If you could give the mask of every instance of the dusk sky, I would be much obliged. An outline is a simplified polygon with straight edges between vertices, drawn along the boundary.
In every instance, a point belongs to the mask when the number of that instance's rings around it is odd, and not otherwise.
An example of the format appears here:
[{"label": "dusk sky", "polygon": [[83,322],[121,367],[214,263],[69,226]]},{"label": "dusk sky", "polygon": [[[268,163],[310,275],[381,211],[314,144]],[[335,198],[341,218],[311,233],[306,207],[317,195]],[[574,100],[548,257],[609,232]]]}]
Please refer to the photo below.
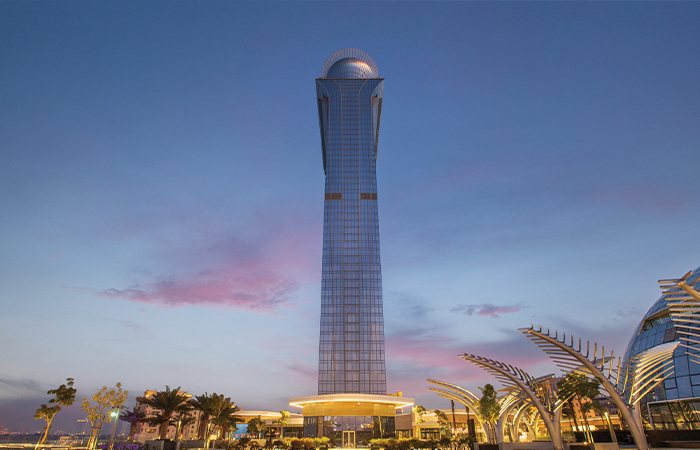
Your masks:
[{"label": "dusk sky", "polygon": [[506,361],[538,376],[559,371],[517,329],[533,323],[593,340],[622,355],[638,321],[660,295],[657,279],[680,276],[700,265],[700,2],[186,2],[2,1],[0,7],[0,421],[1,429],[36,431],[44,425],[32,417],[51,389],[73,376],[79,394],[76,405],[58,414],[54,428],[74,432],[82,398],[119,381],[130,392],[129,407],[144,390],[179,386],[191,394],[224,393],[243,409],[300,412],[288,405],[288,398],[317,393],[324,176],[314,81],[327,57],[339,48],[357,47],[373,56],[385,85],[377,168],[386,343],[387,386],[432,409],[450,405],[427,390],[426,378],[437,378],[474,389],[494,380],[457,356],[465,351]]}]

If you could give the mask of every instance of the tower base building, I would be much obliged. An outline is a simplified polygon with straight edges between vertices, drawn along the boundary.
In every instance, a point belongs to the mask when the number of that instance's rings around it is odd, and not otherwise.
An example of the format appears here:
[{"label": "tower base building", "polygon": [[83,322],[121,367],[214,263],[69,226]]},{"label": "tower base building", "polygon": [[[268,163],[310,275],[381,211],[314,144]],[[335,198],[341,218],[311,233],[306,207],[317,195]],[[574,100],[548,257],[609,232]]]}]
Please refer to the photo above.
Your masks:
[{"label": "tower base building", "polygon": [[370,439],[395,437],[395,421],[397,410],[402,414],[403,408],[413,406],[413,399],[403,397],[400,392],[392,395],[353,394],[331,394],[294,398],[290,400],[290,405],[302,408],[304,421],[304,437],[327,437],[343,448],[353,448],[360,444],[367,444]]}]

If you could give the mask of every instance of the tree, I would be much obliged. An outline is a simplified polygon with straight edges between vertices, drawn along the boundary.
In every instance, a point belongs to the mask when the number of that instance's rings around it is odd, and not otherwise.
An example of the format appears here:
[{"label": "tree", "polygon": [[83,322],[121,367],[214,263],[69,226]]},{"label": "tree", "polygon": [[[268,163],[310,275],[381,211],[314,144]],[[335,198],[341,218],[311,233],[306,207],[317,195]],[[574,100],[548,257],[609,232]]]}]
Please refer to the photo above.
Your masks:
[{"label": "tree", "polygon": [[427,412],[426,408],[421,405],[417,405],[412,408],[412,410],[416,415],[416,423],[424,423],[424,419],[422,418]]},{"label": "tree", "polygon": [[482,393],[482,397],[478,401],[478,409],[479,407],[478,416],[482,423],[488,423],[489,427],[491,430],[491,435],[489,438],[490,443],[496,443],[496,438],[495,434],[496,424],[500,414],[500,407],[494,387],[490,384],[486,384],[483,388],[479,388]]},{"label": "tree", "polygon": [[572,431],[578,431],[578,426],[577,419],[575,410],[572,405],[571,401],[566,401],[562,407],[562,415],[567,417],[573,421]]},{"label": "tree", "polygon": [[256,434],[262,439],[262,434],[266,427],[266,423],[262,420],[260,416],[252,419],[247,423],[247,427],[248,433]]},{"label": "tree", "polygon": [[206,393],[190,400],[190,405],[201,412],[200,422],[198,432],[198,439],[205,439],[205,448],[208,448],[212,435],[215,430],[220,430],[220,435],[225,436],[230,427],[235,427],[237,423],[240,423],[244,421],[241,417],[234,414],[240,410],[229,398],[225,398],[223,394],[215,394],[209,395]]},{"label": "tree", "polygon": [[40,438],[36,445],[35,449],[38,449],[40,445],[44,443],[47,437],[52,423],[55,415],[61,410],[61,407],[57,405],[49,407],[45,404],[42,404],[35,414],[34,418],[37,420],[45,420],[46,422]]},{"label": "tree", "polygon": [[[240,409],[228,398],[224,398],[224,394],[213,394],[209,405],[209,414],[211,418],[211,422],[214,427],[213,431],[217,429],[220,431],[219,436],[225,438],[229,427],[236,427],[236,424],[244,421],[241,417],[235,415]],[[209,440],[211,436],[210,432]],[[209,442],[207,441],[207,447]]]},{"label": "tree", "polygon": [[600,382],[596,379],[591,379],[577,372],[570,372],[558,381],[557,386],[557,396],[562,399],[567,399],[568,408],[573,415],[575,428],[579,429],[576,419],[576,410],[575,406],[578,405],[585,425],[584,433],[588,442],[593,442],[592,436],[587,419],[588,412],[592,409],[598,411],[601,409],[595,398],[599,396]]},{"label": "tree", "polygon": [[205,392],[205,394],[197,396],[189,400],[190,405],[196,410],[201,411],[197,432],[197,440],[205,440],[208,430],[210,417],[208,412],[209,408],[209,403],[212,396]]},{"label": "tree", "polygon": [[244,423],[246,421],[240,416],[235,414],[240,411],[240,407],[236,406],[231,401],[231,406],[230,411],[223,415],[221,420],[222,434],[227,440],[231,438],[228,435],[229,431],[234,434],[238,429],[237,425],[240,423]]},{"label": "tree", "polygon": [[196,419],[193,413],[192,407],[188,409],[181,411],[177,411],[174,415],[172,420],[177,422],[176,433],[175,438],[176,442],[182,438],[183,430],[189,425],[195,422]]},{"label": "tree", "polygon": [[142,403],[149,406],[159,413],[147,419],[152,425],[159,425],[159,439],[166,439],[168,428],[170,424],[170,420],[175,412],[185,410],[190,408],[187,395],[183,392],[180,392],[180,386],[172,390],[166,385],[166,390],[157,392],[149,397],[143,398]]},{"label": "tree", "polygon": [[108,388],[104,385],[102,389],[92,396],[92,401],[96,403],[94,405],[85,397],[81,406],[91,424],[91,433],[88,442],[88,450],[95,449],[103,424],[110,419],[110,413],[121,408],[128,397],[128,391],[122,391],[120,382],[117,382],[114,388]]},{"label": "tree", "polygon": [[443,412],[438,409],[437,408],[434,412],[441,430],[441,434],[445,434],[449,437],[452,433],[452,424],[447,415]]},{"label": "tree", "polygon": [[132,440],[136,430],[137,425],[146,421],[146,416],[137,406],[133,411],[129,409],[125,409],[120,415],[119,419],[130,424],[130,429],[128,437],[128,440]]},{"label": "tree", "polygon": [[69,406],[73,404],[77,390],[73,388],[74,378],[66,378],[67,383],[61,385],[56,389],[49,390],[46,394],[55,396],[48,403],[54,406],[49,406],[42,404],[33,417],[37,420],[45,420],[46,424],[44,430],[34,449],[38,449],[46,440],[49,434],[55,415],[61,410],[62,406]]},{"label": "tree", "polygon": [[284,438],[284,427],[286,427],[288,423],[288,420],[291,414],[287,411],[282,410],[281,412],[280,410],[280,418],[274,421],[274,423],[279,424],[281,429],[280,430],[280,438]]}]

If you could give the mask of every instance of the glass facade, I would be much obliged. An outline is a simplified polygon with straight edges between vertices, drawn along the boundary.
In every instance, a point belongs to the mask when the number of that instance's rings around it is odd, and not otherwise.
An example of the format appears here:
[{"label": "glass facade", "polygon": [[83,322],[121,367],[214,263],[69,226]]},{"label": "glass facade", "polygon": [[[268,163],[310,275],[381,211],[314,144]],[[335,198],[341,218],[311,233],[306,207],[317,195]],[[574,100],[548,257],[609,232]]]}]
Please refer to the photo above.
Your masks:
[{"label": "glass facade", "polygon": [[[358,49],[342,49],[330,56],[324,65],[321,78],[316,79],[316,84],[325,184],[322,280],[318,387],[318,395],[342,393],[386,394],[382,290],[377,198],[376,162],[384,80],[378,77],[376,65],[370,56]],[[342,424],[345,419],[332,418],[322,421],[324,429],[327,424]],[[374,424],[370,417],[360,425],[367,426]]]},{"label": "glass facade", "polygon": [[386,438],[395,436],[395,417],[373,416],[316,416],[316,417],[304,417],[304,437],[328,437],[338,443],[342,442],[343,438],[343,432],[354,432],[354,439],[357,444],[367,444],[370,439]]},{"label": "glass facade", "polygon": [[[687,355],[691,354],[700,355],[700,345],[696,344],[688,348],[679,345],[674,352],[674,374],[645,396],[641,402],[641,414],[646,426],[656,429],[693,429],[700,430],[700,365]],[[674,294],[661,296],[650,309],[637,327],[629,343],[624,357],[625,361],[648,349],[664,343],[680,339],[679,331],[684,330],[671,320],[669,303],[674,303]],[[700,285],[700,266],[686,282],[697,289]]]}]

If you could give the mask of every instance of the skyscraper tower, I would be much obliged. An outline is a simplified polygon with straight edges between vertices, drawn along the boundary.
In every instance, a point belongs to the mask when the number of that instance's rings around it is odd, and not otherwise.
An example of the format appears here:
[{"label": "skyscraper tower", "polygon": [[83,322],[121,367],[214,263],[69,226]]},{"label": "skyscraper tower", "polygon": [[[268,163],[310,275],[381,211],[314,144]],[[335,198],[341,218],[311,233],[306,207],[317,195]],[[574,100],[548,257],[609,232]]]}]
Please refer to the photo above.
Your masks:
[{"label": "skyscraper tower", "polygon": [[376,163],[384,81],[378,74],[377,66],[368,54],[358,49],[346,48],[333,53],[326,61],[316,84],[325,184],[321,314],[320,329],[318,395],[290,399],[290,406],[302,408],[305,437],[328,437],[344,448],[355,448],[357,443],[367,445],[370,439],[394,437],[396,412],[413,404],[413,399],[386,392],[383,313],[377,197]]},{"label": "skyscraper tower", "polygon": [[383,314],[377,195],[376,164],[384,79],[379,77],[377,66],[368,54],[358,49],[347,48],[335,52],[326,61],[316,83],[325,183],[322,283],[318,391],[319,395],[343,393],[386,394]]}]

